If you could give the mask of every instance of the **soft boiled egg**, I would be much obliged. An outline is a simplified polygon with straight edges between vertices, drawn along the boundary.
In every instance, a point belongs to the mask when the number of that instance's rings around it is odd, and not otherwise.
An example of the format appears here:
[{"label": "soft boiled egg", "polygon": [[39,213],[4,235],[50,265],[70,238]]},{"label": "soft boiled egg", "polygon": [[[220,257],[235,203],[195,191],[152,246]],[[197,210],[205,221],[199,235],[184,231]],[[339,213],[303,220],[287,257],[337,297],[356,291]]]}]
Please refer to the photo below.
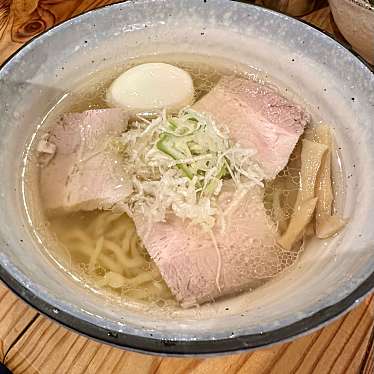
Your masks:
[{"label": "soft boiled egg", "polygon": [[124,108],[133,114],[140,113],[151,113],[161,109],[165,109],[170,112],[176,112],[184,107],[192,104],[194,95],[194,90],[192,78],[187,72],[182,69],[172,65],[164,63],[146,63],[133,67],[126,71],[113,81],[107,92],[107,101],[111,106]]}]

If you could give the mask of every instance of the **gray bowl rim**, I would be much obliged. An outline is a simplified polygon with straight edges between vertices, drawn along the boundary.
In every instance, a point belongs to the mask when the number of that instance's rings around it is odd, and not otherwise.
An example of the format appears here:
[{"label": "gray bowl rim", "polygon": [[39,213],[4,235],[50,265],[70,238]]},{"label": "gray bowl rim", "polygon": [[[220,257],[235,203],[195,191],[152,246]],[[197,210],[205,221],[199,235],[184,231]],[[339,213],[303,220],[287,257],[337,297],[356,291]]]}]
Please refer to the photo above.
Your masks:
[{"label": "gray bowl rim", "polygon": [[[62,310],[58,310],[52,305],[32,292],[15,279],[12,274],[0,263],[0,280],[20,298],[39,312],[63,326],[97,341],[134,352],[166,356],[207,356],[238,353],[268,347],[272,345],[289,341],[321,328],[350,310],[366,296],[374,290],[374,272],[351,293],[333,305],[326,307],[307,317],[284,327],[261,333],[236,336],[229,338],[214,340],[177,340],[157,339],[149,337],[142,337],[122,332],[112,331],[90,323]],[[0,73],[5,66],[11,63],[13,58],[27,46],[37,39],[47,37],[48,32],[55,30],[77,18],[83,18],[94,12],[99,12],[105,8],[120,6],[126,6],[132,1],[124,0],[86,11],[54,26],[30,39],[4,61],[0,66]],[[229,0],[242,3],[248,6],[264,8],[266,12],[279,14],[286,19],[295,20],[326,35],[351,53],[374,74],[372,67],[347,44],[337,40],[329,33],[303,20],[252,4],[248,4],[245,0]],[[201,0],[205,3],[208,0]]]},{"label": "gray bowl rim", "polygon": [[347,0],[351,3],[365,9],[372,11],[374,11],[374,6],[369,3],[366,3],[361,0]]}]

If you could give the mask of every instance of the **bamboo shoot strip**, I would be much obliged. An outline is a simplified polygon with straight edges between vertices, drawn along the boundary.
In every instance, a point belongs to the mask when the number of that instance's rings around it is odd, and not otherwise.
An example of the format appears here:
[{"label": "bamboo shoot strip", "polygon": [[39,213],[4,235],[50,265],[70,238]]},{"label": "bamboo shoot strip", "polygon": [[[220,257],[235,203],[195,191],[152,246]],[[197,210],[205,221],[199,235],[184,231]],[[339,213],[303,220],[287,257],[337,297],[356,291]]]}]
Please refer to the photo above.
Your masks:
[{"label": "bamboo shoot strip", "polygon": [[317,176],[316,191],[316,196],[319,198],[316,206],[316,234],[319,239],[327,238],[333,235],[344,227],[345,221],[337,215],[332,215],[332,208],[333,198],[331,174],[331,163],[332,141],[330,130],[327,126],[320,126],[315,129],[315,138],[318,143],[326,145],[328,148],[322,159],[320,170]]},{"label": "bamboo shoot strip", "polygon": [[288,227],[284,235],[278,240],[278,244],[283,248],[287,250],[291,250],[295,242],[301,237],[303,232],[305,228],[312,219],[315,208],[317,202],[317,198],[313,198],[303,203],[297,207],[292,216]]},{"label": "bamboo shoot strip", "polygon": [[301,236],[306,226],[312,218],[317,202],[317,198],[315,198],[315,187],[317,176],[321,163],[322,158],[327,149],[327,146],[322,144],[316,143],[312,141],[304,139],[302,143],[301,160],[300,182],[299,189],[295,205],[294,212],[291,217],[289,225],[283,236],[279,239],[278,243],[285,249],[290,250],[294,244]]}]

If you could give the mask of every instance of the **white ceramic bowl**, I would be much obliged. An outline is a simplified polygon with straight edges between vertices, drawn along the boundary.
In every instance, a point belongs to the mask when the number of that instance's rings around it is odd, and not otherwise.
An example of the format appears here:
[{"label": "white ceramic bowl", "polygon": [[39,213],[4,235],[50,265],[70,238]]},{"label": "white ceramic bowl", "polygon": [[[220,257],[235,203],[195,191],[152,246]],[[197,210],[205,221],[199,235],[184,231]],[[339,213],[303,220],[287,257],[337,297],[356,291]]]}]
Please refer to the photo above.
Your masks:
[{"label": "white ceramic bowl", "polygon": [[357,52],[369,62],[369,63],[374,64],[374,6],[362,0],[329,0],[330,5],[334,20],[342,34]]},{"label": "white ceramic bowl", "polygon": [[[281,14],[261,8],[227,0],[139,0],[108,6],[72,19],[48,31],[30,42],[4,64],[0,71],[0,277],[17,294],[43,313],[67,326],[96,339],[133,350],[176,355],[225,353],[260,347],[289,339],[317,328],[349,309],[373,288],[374,284],[374,122],[374,76],[366,66],[349,51],[328,36],[305,24]],[[312,244],[293,269],[255,291],[190,310],[178,310],[165,314],[162,309],[145,310],[111,302],[84,288],[50,263],[29,229],[20,187],[20,174],[26,144],[46,113],[70,88],[84,77],[132,57],[171,52],[197,53],[208,56],[217,56],[260,69],[277,79],[281,87],[287,87],[296,92],[316,119],[321,118],[334,128],[343,159],[345,196],[339,203],[340,211],[350,219],[346,229],[334,239]]]}]

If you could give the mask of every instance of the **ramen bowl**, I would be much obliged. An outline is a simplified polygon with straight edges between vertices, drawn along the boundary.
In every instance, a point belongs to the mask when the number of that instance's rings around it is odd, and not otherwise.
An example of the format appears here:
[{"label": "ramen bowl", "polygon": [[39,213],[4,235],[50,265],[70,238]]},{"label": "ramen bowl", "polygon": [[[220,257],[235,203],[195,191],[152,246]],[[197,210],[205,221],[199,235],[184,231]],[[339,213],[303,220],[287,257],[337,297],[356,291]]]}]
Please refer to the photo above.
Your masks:
[{"label": "ramen bowl", "polygon": [[[15,293],[44,314],[64,325],[97,340],[135,351],[174,355],[196,355],[219,354],[258,348],[290,339],[318,328],[350,309],[374,288],[374,233],[372,226],[374,207],[374,148],[374,76],[363,62],[331,38],[311,27],[294,19],[262,8],[225,0],[204,2],[199,0],[144,0],[116,4],[92,11],[63,23],[31,41],[5,63],[0,71],[0,168],[2,172],[0,187],[0,277]],[[90,290],[58,268],[44,252],[30,228],[29,217],[39,213],[25,209],[21,183],[25,151],[36,129],[51,109],[76,82],[112,65],[138,56],[155,56],[170,53],[195,53],[209,57],[215,56],[248,66],[274,78],[281,87],[287,87],[295,92],[316,121],[322,119],[333,128],[341,159],[343,172],[337,206],[342,215],[348,218],[348,224],[340,234],[329,240],[310,243],[295,265],[273,280],[253,291],[204,305],[199,308],[166,310],[162,308],[150,308],[116,302]]]}]

